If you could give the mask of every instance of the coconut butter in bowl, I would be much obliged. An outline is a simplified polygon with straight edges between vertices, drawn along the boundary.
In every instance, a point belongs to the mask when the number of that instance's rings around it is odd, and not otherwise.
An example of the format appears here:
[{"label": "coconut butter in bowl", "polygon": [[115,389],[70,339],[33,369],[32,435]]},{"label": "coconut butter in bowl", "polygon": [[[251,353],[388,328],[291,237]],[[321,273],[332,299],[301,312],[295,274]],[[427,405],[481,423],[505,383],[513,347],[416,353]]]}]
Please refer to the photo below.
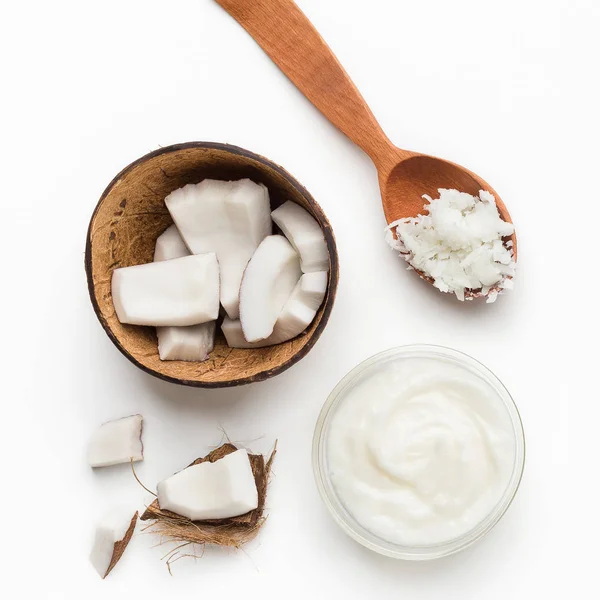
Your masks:
[{"label": "coconut butter in bowl", "polygon": [[350,536],[368,548],[391,557],[418,560],[437,558],[459,551],[482,537],[499,521],[515,496],[523,473],[525,448],[522,424],[514,401],[499,380],[480,363],[459,352],[435,346],[408,346],[376,355],[353,369],[336,387],[325,404],[316,427],[313,449],[313,463],[318,487],[324,501],[337,522]]}]

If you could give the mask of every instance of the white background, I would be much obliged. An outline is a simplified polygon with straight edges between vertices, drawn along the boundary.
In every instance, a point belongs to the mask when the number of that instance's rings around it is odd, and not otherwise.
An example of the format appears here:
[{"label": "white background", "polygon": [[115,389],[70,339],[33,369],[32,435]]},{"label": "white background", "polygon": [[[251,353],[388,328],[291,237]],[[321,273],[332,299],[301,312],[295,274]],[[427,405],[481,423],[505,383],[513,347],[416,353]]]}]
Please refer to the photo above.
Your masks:
[{"label": "white background", "polygon": [[[2,231],[0,481],[2,594],[9,598],[132,598],[199,597],[261,599],[299,598],[522,599],[556,597],[598,598],[599,515],[598,273],[600,53],[598,0],[298,0],[344,64],[389,135],[399,146],[450,158],[483,175],[502,195],[517,225],[520,263],[516,289],[493,305],[463,305],[432,290],[407,271],[383,242],[384,222],[373,164],[299,94],[247,35],[220,7],[210,0],[55,0],[2,2],[0,132]],[[329,325],[313,351],[294,368],[267,382],[237,389],[208,391],[181,388],[155,379],[136,369],[113,347],[94,316],[87,293],[82,257],[88,220],[103,189],[123,166],[157,147],[195,139],[234,143],[269,157],[293,173],[321,203],[337,235],[341,264],[340,292]],[[405,563],[377,556],[348,539],[328,516],[313,483],[310,452],[313,426],[328,392],[351,367],[378,351],[411,342],[449,345],[482,360],[509,387],[521,411],[529,444],[524,481],[513,506],[489,537],[463,553],[432,563]],[[102,582],[87,561],[95,518],[117,502],[140,508],[149,499],[125,467],[92,472],[84,461],[89,433],[103,421],[135,412],[144,414],[146,456],[138,475],[150,487],[220,442],[222,427],[233,440],[265,453],[278,437],[280,449],[268,501],[269,519],[258,540],[241,553],[208,550],[200,561],[179,560],[170,577],[155,538],[138,532],[123,559],[108,579]]]}]

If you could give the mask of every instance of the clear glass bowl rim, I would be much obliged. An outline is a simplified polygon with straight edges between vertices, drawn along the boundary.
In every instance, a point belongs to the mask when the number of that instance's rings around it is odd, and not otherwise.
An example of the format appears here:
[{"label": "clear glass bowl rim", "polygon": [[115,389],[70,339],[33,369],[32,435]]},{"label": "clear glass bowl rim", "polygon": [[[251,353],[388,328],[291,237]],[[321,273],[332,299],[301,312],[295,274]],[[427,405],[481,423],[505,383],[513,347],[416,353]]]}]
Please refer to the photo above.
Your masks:
[{"label": "clear glass bowl rim", "polygon": [[[383,555],[403,560],[429,560],[451,555],[470,546],[489,532],[500,520],[511,504],[518,490],[523,475],[525,460],[525,439],[522,421],[517,407],[510,393],[494,373],[484,365],[467,354],[444,346],[419,344],[401,346],[378,353],[361,362],[342,378],[329,395],[322,408],[315,427],[312,450],[312,463],[315,480],[322,500],[338,525],[353,539],[364,546]],[[448,359],[473,371],[493,388],[504,403],[511,418],[515,439],[515,460],[511,477],[503,496],[491,512],[475,527],[464,535],[444,543],[426,546],[402,546],[383,540],[363,528],[348,512],[337,497],[331,484],[325,462],[324,450],[327,426],[343,395],[367,368],[395,357],[408,357],[410,356]]]}]

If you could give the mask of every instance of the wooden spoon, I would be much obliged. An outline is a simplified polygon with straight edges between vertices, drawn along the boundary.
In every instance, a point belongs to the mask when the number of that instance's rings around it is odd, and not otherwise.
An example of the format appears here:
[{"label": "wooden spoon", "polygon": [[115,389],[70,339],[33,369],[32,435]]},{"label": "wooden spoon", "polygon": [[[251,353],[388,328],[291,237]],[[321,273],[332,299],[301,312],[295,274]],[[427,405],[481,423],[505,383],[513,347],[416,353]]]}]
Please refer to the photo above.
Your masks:
[{"label": "wooden spoon", "polygon": [[[501,219],[512,222],[506,206],[490,185],[474,173],[456,164],[437,158],[398,148],[388,139],[358,90],[333,53],[308,19],[292,0],[216,0],[230,15],[238,21],[304,95],[322,112],[324,116],[369,156],[377,168],[384,212],[388,224],[399,219],[417,216],[424,207],[423,193],[435,198],[439,188],[457,189],[475,195],[482,189],[494,194]],[[512,234],[515,261],[516,259],[516,235]]]}]

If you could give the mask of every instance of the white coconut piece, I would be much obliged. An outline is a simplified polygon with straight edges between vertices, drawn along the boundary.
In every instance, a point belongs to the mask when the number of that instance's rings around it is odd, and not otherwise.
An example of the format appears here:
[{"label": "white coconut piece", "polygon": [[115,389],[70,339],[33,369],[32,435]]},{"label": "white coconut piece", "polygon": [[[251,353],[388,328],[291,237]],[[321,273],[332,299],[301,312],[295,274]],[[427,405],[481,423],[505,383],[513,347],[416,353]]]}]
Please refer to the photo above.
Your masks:
[{"label": "white coconut piece", "polygon": [[157,332],[159,356],[161,360],[177,360],[195,362],[201,362],[207,360],[214,347],[216,325],[214,320],[200,325],[185,327],[158,327]]},{"label": "white coconut piece", "polygon": [[138,516],[137,512],[131,518],[131,512],[119,506],[113,509],[103,517],[96,527],[93,545],[89,558],[90,562],[102,578],[106,577],[121,557],[132,536]]},{"label": "white coconut piece", "polygon": [[272,219],[280,228],[300,256],[301,268],[304,273],[328,271],[329,267],[329,254],[323,232],[315,218],[299,205],[291,201],[287,201],[271,213]]},{"label": "white coconut piece", "polygon": [[314,319],[318,310],[322,303],[326,292],[328,281],[328,272],[313,272],[304,274],[297,284],[279,316],[270,339],[274,344],[283,343],[299,335],[308,328]]},{"label": "white coconut piece", "polygon": [[450,189],[439,189],[440,198],[433,199],[425,194],[428,204],[424,207],[427,214],[400,220],[390,224],[385,236],[391,247],[398,250],[411,266],[431,278],[434,286],[443,292],[454,293],[460,301],[473,297],[467,292],[475,292],[487,297],[488,302],[494,302],[500,291],[509,287],[506,283],[515,275],[515,264],[512,242],[504,243],[504,239],[514,233],[514,226],[501,218],[493,194],[483,190],[476,196]]},{"label": "white coconut piece", "polygon": [[231,319],[226,315],[221,325],[221,329],[225,337],[227,345],[231,348],[245,348],[245,349],[266,347],[272,345],[271,336],[269,338],[255,342],[248,342],[245,338],[240,320],[235,320]]},{"label": "white coconut piece", "polygon": [[281,311],[292,293],[301,276],[299,256],[292,246],[283,236],[276,235],[268,237],[263,240],[252,257],[244,273],[240,290],[240,319],[247,342],[254,342],[268,338],[273,331],[274,326]]},{"label": "white coconut piece", "polygon": [[190,252],[180,235],[177,227],[173,224],[164,231],[157,239],[155,247],[154,262],[158,262],[188,256]]},{"label": "white coconut piece", "polygon": [[143,416],[138,414],[104,423],[93,433],[88,445],[87,459],[91,467],[105,467],[125,463],[143,461],[143,445],[142,440]]},{"label": "white coconut piece", "polygon": [[[202,324],[185,327],[158,327],[157,332],[159,356],[161,360],[178,360],[196,362],[206,361],[214,348],[215,334],[215,321]],[[175,225],[172,225],[157,239],[154,258],[155,262],[188,256],[190,253],[182,239]]]},{"label": "white coconut piece", "polygon": [[159,507],[164,510],[168,510],[193,520],[222,519],[241,515],[258,508],[258,493],[247,451],[240,449],[212,463],[206,462],[191,466],[160,482],[157,489]]},{"label": "white coconut piece", "polygon": [[207,179],[198,184],[189,184],[171,193],[164,201],[185,243],[192,253],[197,254],[215,252],[218,258],[221,272],[220,301],[230,318],[239,318],[239,290],[244,270],[257,247],[265,237],[271,234],[272,227],[268,189],[263,185],[255,183],[248,179],[236,181],[221,181]]},{"label": "white coconut piece", "polygon": [[257,348],[279,344],[294,338],[307,329],[314,319],[319,308],[323,301],[327,289],[328,275],[325,271],[303,274],[290,297],[284,306],[275,324],[273,332],[267,339],[252,343],[245,339],[240,320],[232,320],[226,317],[223,322],[221,327],[229,347],[236,348]]},{"label": "white coconut piece", "polygon": [[[301,302],[309,308],[315,311],[320,307],[324,299],[328,283],[328,272],[310,272],[302,275],[288,303],[295,299]],[[287,307],[287,302],[284,308],[284,311]]]},{"label": "white coconut piece", "polygon": [[188,326],[216,320],[219,309],[219,267],[215,253],[210,253],[116,269],[112,277],[112,292],[115,309],[120,322],[138,325],[161,326]]}]

